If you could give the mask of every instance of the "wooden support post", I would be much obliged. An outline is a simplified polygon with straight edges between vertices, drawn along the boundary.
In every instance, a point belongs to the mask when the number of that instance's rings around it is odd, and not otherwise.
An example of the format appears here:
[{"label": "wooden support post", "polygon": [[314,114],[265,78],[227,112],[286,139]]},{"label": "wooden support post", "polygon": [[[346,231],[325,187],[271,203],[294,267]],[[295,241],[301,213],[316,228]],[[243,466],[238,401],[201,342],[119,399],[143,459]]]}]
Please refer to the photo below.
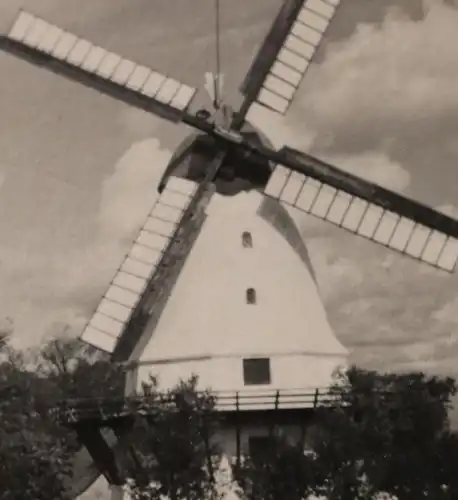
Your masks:
[{"label": "wooden support post", "polygon": [[274,409],[272,413],[272,415],[269,422],[269,436],[271,441],[273,440],[277,419],[277,412],[279,405],[280,392],[281,391],[277,390],[275,396],[274,405]]},{"label": "wooden support post", "polygon": [[209,420],[209,415],[204,416],[202,425],[203,425],[202,431],[202,435],[204,442],[208,471],[210,476],[211,482],[214,483],[215,481],[215,476],[213,467],[211,449],[211,445],[209,436],[208,427],[210,425]]},{"label": "wooden support post", "polygon": [[241,457],[241,434],[239,417],[239,394],[237,390],[236,395],[236,414],[235,418],[236,428],[236,467],[238,468],[240,467]]},{"label": "wooden support post", "polygon": [[90,454],[99,471],[103,474],[109,483],[115,485],[124,485],[125,479],[117,466],[114,452],[101,435],[100,428],[95,426],[94,424],[81,424],[76,427],[76,431],[79,439],[86,448]]},{"label": "wooden support post", "polygon": [[[137,380],[137,367],[130,366],[127,371],[126,375],[124,393],[124,397],[128,397],[134,394],[136,390]],[[122,429],[118,426],[114,426],[113,430],[120,445],[121,453],[125,453],[127,447],[128,449],[127,443],[129,438],[126,434],[126,431],[130,431],[131,427],[126,428]],[[111,493],[111,500],[124,500],[124,488],[117,485],[113,485]]]},{"label": "wooden support post", "polygon": [[315,392],[313,406],[314,409],[316,409],[318,403],[319,393],[319,389],[317,388]]}]

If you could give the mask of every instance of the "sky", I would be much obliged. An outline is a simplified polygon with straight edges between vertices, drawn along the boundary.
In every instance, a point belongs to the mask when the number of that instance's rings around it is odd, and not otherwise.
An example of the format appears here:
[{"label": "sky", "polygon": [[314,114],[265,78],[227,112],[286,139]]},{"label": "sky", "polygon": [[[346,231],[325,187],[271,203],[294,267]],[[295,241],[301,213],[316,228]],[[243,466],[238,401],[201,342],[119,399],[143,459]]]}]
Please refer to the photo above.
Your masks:
[{"label": "sky", "polygon": [[[0,326],[13,329],[15,344],[27,348],[65,330],[69,336],[79,334],[120,263],[155,198],[155,185],[175,146],[186,136],[187,128],[169,124],[0,53],[0,271]],[[306,77],[289,116],[270,125],[270,134],[341,167],[452,214],[458,214],[458,101],[455,94],[458,75],[458,2],[407,0],[344,0]],[[458,276],[442,273],[304,215],[300,219],[300,228],[306,240],[332,327],[357,365],[384,370],[422,369],[432,373],[458,375]],[[9,0],[0,4],[0,20],[11,20],[20,6],[95,42],[189,84],[202,88],[205,72],[214,70],[212,0],[41,0],[38,7],[32,0]],[[243,0],[222,0],[222,57],[225,88],[232,99],[278,7],[278,0],[248,3]],[[183,24],[183,12],[192,12]]]}]

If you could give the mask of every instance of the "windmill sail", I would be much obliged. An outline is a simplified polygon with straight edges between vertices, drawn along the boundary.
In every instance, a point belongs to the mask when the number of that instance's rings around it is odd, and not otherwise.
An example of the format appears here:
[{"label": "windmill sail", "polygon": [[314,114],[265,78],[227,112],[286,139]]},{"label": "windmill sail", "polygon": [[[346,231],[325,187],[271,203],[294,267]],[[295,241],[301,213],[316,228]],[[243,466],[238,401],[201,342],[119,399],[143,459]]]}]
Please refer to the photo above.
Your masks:
[{"label": "windmill sail", "polygon": [[111,354],[114,361],[127,361],[136,353],[148,339],[160,317],[173,287],[188,256],[205,219],[205,210],[214,191],[211,181],[220,167],[227,151],[223,149],[217,154],[209,165],[205,178],[200,184],[185,179],[174,177],[167,178],[161,193],[127,256],[115,276],[80,338],[84,341]]},{"label": "windmill sail", "polygon": [[148,284],[158,267],[159,263],[171,241],[184,212],[189,206],[198,186],[193,182],[177,178],[170,178],[163,192],[156,202],[131,249],[115,276],[94,314],[81,335],[81,340],[107,352],[112,353],[120,339],[146,291]]},{"label": "windmill sail", "polygon": [[285,115],[313,58],[324,36],[326,30],[334,16],[340,0],[285,0],[283,5],[251,67],[240,89],[245,98],[241,108],[241,119],[245,118],[253,103],[261,105],[281,115]]},{"label": "windmill sail", "polygon": [[16,18],[8,34],[0,37],[0,49],[15,55],[39,66],[95,89],[114,98],[172,121],[180,121],[191,103],[196,92],[195,88],[182,84],[176,80],[107,50],[56,26],[22,9]]},{"label": "windmill sail", "polygon": [[265,190],[265,194],[293,207],[339,226],[353,233],[441,269],[452,272],[458,259],[458,221],[448,216],[407,198],[336,168],[301,152],[285,147],[280,152],[269,155],[277,164]]}]

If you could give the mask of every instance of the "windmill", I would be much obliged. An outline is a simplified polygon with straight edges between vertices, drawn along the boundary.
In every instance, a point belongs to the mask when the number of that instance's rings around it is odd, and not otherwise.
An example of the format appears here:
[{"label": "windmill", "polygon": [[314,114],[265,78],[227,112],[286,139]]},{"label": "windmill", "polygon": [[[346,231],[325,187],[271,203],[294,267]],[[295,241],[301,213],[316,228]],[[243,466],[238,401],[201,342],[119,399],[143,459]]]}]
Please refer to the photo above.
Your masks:
[{"label": "windmill", "polygon": [[[8,33],[0,38],[0,47],[8,53],[87,86],[134,107],[197,130],[176,151],[159,184],[157,200],[132,247],[83,332],[81,339],[111,354],[114,362],[129,362],[132,367],[129,392],[152,370],[166,386],[197,371],[204,386],[210,386],[229,398],[224,412],[239,410],[238,395],[246,391],[245,412],[272,408],[295,409],[313,406],[317,400],[293,389],[327,387],[334,367],[345,362],[346,351],[330,330],[318,293],[305,246],[289,214],[290,207],[316,217],[376,243],[451,273],[458,258],[458,222],[450,217],[283,144],[279,150],[251,123],[259,108],[276,117],[285,115],[341,0],[285,0],[240,88],[244,101],[236,111],[223,103],[219,82],[215,78],[213,111],[191,109],[197,89],[101,48],[26,11],[19,12]],[[100,468],[111,481],[115,476]],[[255,400],[261,391],[264,400]],[[216,75],[221,75],[218,61]]]}]

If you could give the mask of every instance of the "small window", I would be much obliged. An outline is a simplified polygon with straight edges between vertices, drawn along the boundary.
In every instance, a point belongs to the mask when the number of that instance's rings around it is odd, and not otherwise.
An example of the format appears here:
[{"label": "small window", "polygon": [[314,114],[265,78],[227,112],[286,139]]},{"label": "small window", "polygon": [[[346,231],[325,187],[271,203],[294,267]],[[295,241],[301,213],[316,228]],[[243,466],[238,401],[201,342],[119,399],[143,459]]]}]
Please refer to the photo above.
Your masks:
[{"label": "small window", "polygon": [[249,454],[252,459],[256,461],[263,459],[268,455],[269,451],[270,440],[269,436],[250,436],[248,439],[248,444]]},{"label": "small window", "polygon": [[244,385],[267,385],[271,383],[270,362],[270,358],[251,358],[243,360],[243,369]]},{"label": "small window", "polygon": [[255,304],[256,302],[256,292],[254,288],[248,288],[246,291],[246,300],[247,304]]},{"label": "small window", "polygon": [[244,248],[252,248],[253,244],[252,243],[252,238],[251,233],[250,233],[246,231],[242,233],[242,243]]}]

